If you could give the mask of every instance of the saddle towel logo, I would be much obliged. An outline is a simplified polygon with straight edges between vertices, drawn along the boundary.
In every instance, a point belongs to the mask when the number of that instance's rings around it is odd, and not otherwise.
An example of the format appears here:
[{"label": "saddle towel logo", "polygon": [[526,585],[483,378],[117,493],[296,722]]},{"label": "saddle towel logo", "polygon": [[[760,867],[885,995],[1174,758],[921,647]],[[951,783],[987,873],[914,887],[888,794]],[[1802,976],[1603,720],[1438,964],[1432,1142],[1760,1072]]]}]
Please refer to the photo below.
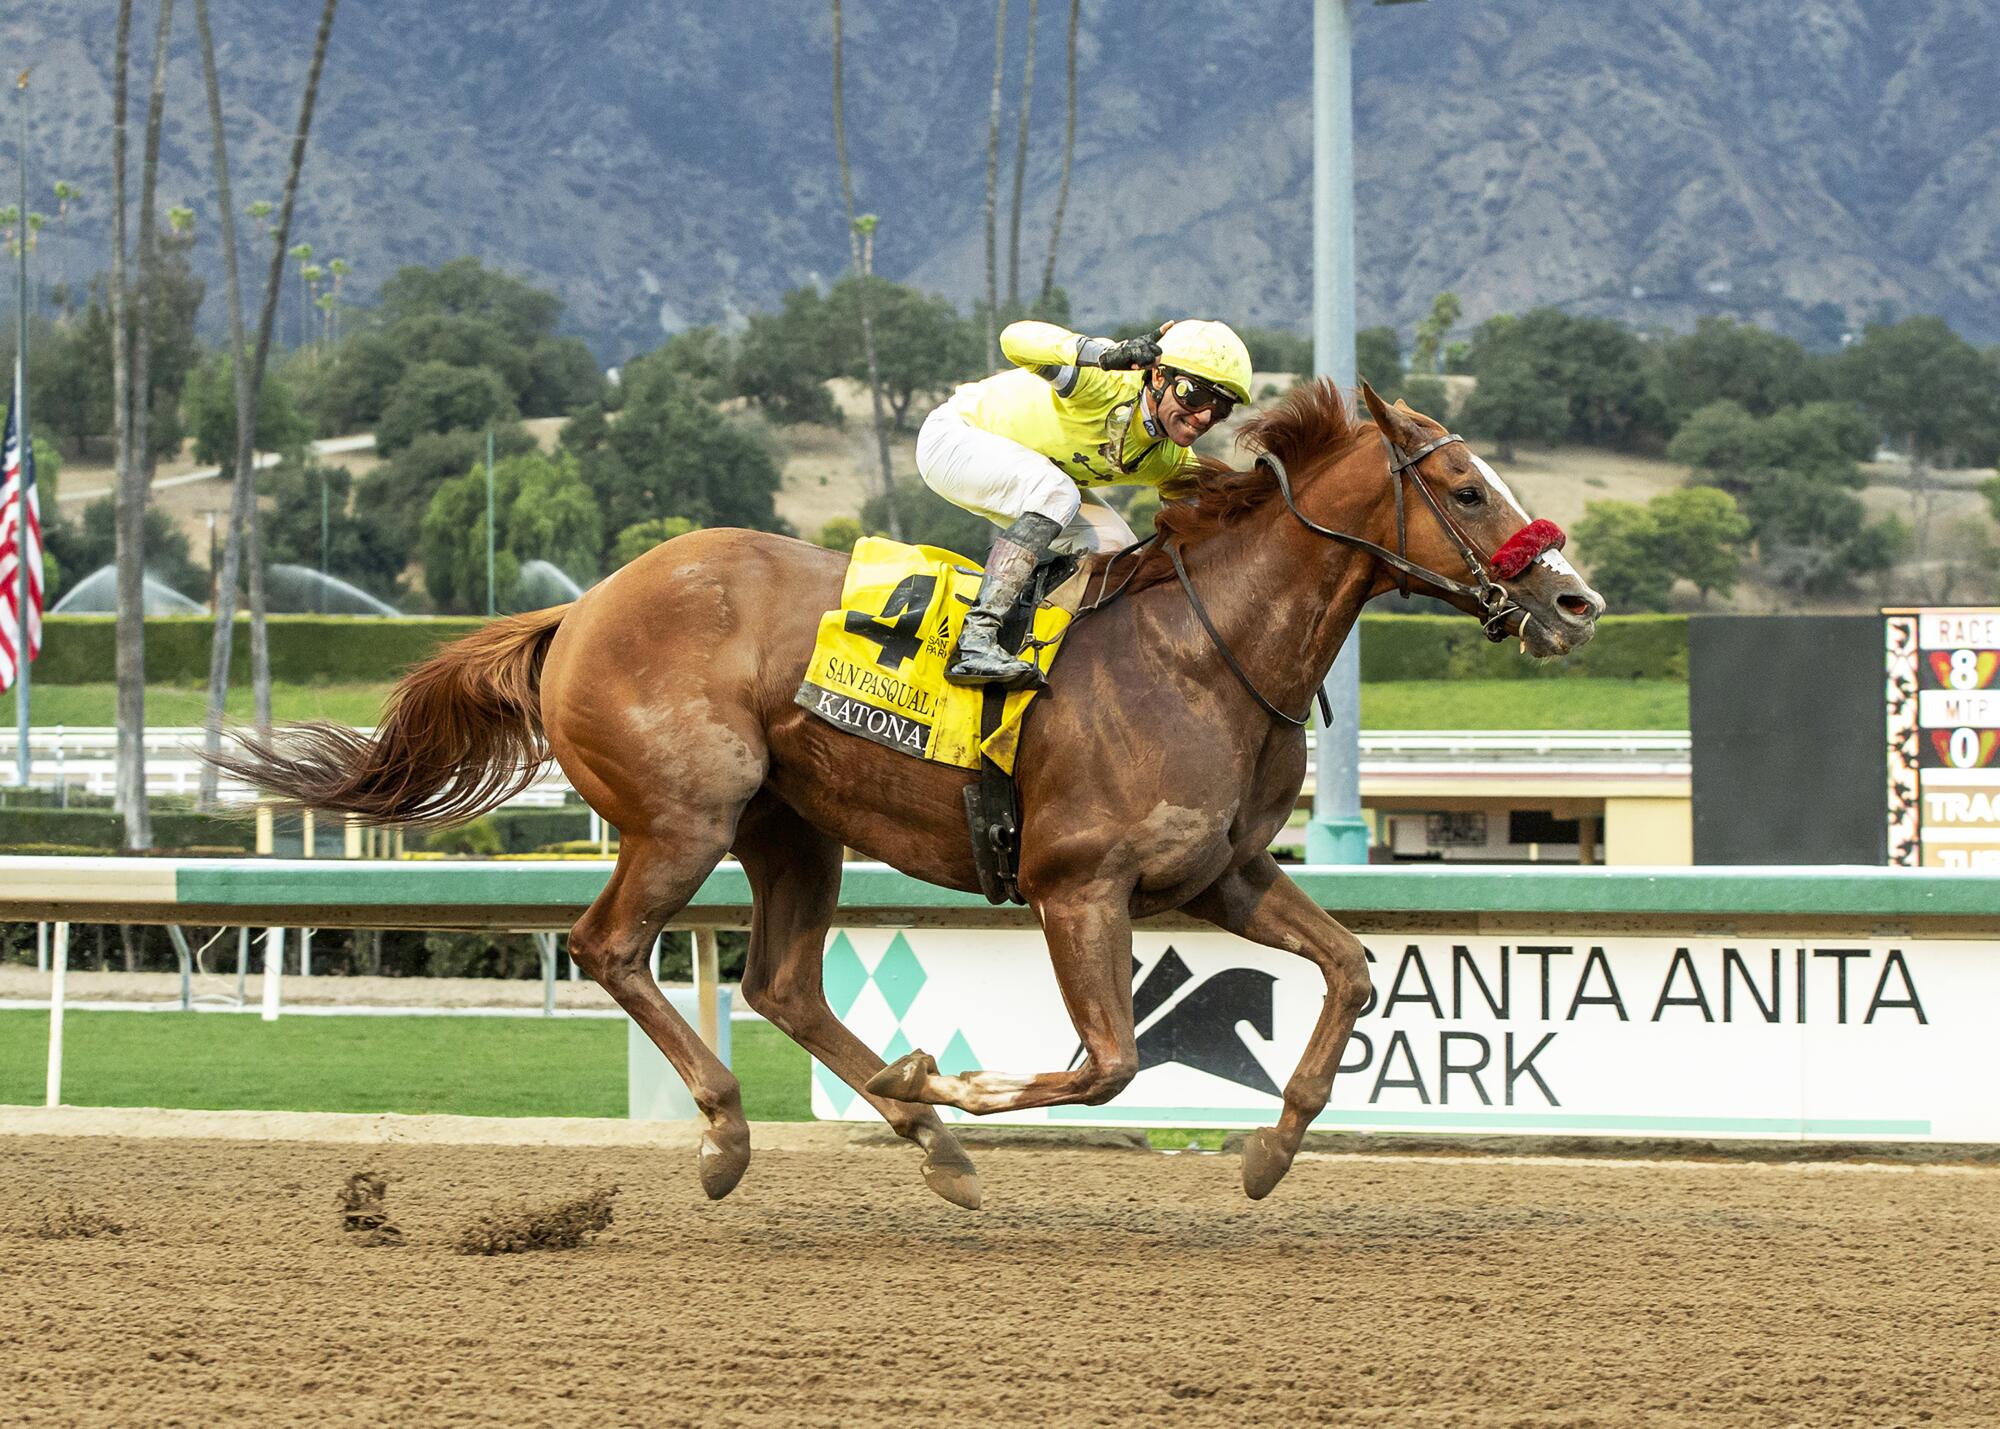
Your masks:
[{"label": "saddle towel logo", "polygon": [[[909,755],[966,769],[979,769],[982,755],[1012,774],[1021,723],[1035,689],[1008,693],[998,729],[981,738],[982,687],[951,685],[943,675],[966,613],[977,593],[981,572],[950,550],[865,537],[855,546],[842,591],[840,608],[824,614],[797,703],[833,725]],[[1021,653],[1046,674],[1073,615],[1068,609],[1045,603],[1035,613],[1031,638]]]}]

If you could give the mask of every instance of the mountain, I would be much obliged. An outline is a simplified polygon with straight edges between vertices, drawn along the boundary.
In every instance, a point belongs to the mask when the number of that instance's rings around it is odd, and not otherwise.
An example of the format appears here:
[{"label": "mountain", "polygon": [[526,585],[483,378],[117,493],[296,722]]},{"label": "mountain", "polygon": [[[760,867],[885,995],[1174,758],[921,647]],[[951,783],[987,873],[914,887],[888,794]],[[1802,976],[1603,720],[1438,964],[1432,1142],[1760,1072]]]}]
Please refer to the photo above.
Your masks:
[{"label": "mountain", "polygon": [[[1381,7],[1354,4],[1360,320],[1409,328],[1441,288],[1461,294],[1468,323],[1542,303],[1677,327],[1706,312],[1732,312],[1822,343],[1872,317],[1936,311],[1978,342],[2000,340],[2000,8],[1981,0],[1804,0],[1449,0]],[[396,267],[472,253],[557,291],[568,324],[614,362],[688,323],[730,321],[845,267],[848,255],[830,129],[830,16],[822,3],[725,6],[512,0],[342,0],[313,131],[294,236],[356,265],[350,291],[361,300]],[[1081,17],[1076,171],[1057,273],[1086,321],[1180,310],[1303,329],[1309,312],[1311,6],[1304,0],[1155,0],[1143,7],[1092,2]],[[984,185],[994,6],[847,0],[848,136],[860,206],[881,216],[877,269],[969,302],[984,285]],[[87,198],[44,248],[44,277],[106,266],[112,0],[16,0],[0,18],[0,48],[33,62],[31,206],[57,177],[81,184]],[[218,0],[212,6],[239,199],[276,198],[318,6]],[[215,278],[208,130],[190,4],[175,7],[160,200],[193,206]],[[1037,286],[1060,169],[1066,4],[1040,4],[1022,242],[1023,287]],[[1028,6],[1013,0],[1001,168],[1003,285],[1020,66]],[[134,24],[132,146],[138,150],[155,18],[143,3]]]}]

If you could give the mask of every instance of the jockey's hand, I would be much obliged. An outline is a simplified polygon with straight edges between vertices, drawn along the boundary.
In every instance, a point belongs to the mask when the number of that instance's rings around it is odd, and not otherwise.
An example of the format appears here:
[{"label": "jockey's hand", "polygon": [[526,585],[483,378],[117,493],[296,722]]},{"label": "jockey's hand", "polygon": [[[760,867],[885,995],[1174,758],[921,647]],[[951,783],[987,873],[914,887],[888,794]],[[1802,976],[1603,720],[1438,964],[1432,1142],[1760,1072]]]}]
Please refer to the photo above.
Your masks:
[{"label": "jockey's hand", "polygon": [[1154,336],[1141,336],[1122,341],[1112,345],[1100,354],[1098,364],[1103,370],[1132,370],[1150,367],[1159,361],[1162,349]]}]

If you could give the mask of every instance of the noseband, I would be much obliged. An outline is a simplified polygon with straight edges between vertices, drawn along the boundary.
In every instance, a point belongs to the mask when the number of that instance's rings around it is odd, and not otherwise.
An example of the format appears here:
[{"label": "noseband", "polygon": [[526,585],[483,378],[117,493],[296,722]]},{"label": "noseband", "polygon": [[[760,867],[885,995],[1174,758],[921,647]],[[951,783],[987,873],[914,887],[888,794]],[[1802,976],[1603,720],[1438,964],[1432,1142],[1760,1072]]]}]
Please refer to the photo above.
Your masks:
[{"label": "noseband", "polygon": [[[1367,539],[1321,525],[1305,515],[1295,503],[1289,477],[1281,458],[1261,452],[1256,461],[1272,473],[1288,510],[1301,524],[1314,533],[1370,555],[1396,571],[1398,591],[1408,599],[1411,579],[1475,602],[1486,637],[1494,643],[1524,632],[1530,617],[1502,582],[1520,575],[1540,554],[1564,545],[1564,533],[1551,521],[1533,521],[1509,538],[1493,556],[1484,558],[1426,485],[1417,467],[1428,454],[1464,438],[1449,432],[1412,451],[1405,451],[1383,434],[1396,510],[1397,548],[1394,552]],[[1471,584],[1422,567],[1407,558],[1405,481],[1414,488],[1448,535],[1476,580]],[[1179,581],[1205,631],[1239,681],[1272,717],[1302,728],[1310,717],[1293,717],[1276,707],[1262,694],[1229,649],[1194,590],[1176,545],[1163,541]],[[1318,693],[1324,723],[1331,725],[1331,714],[1323,688]]]}]

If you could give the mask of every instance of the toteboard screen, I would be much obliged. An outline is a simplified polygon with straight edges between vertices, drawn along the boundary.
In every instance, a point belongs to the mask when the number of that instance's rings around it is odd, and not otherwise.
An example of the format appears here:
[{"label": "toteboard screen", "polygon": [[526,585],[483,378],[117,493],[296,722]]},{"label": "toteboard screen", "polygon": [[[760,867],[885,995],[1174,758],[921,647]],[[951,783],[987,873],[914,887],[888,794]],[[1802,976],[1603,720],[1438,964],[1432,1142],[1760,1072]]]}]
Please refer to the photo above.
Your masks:
[{"label": "toteboard screen", "polygon": [[1897,865],[2000,872],[2000,607],[1942,607],[1885,611],[1889,780],[1889,862]]}]

